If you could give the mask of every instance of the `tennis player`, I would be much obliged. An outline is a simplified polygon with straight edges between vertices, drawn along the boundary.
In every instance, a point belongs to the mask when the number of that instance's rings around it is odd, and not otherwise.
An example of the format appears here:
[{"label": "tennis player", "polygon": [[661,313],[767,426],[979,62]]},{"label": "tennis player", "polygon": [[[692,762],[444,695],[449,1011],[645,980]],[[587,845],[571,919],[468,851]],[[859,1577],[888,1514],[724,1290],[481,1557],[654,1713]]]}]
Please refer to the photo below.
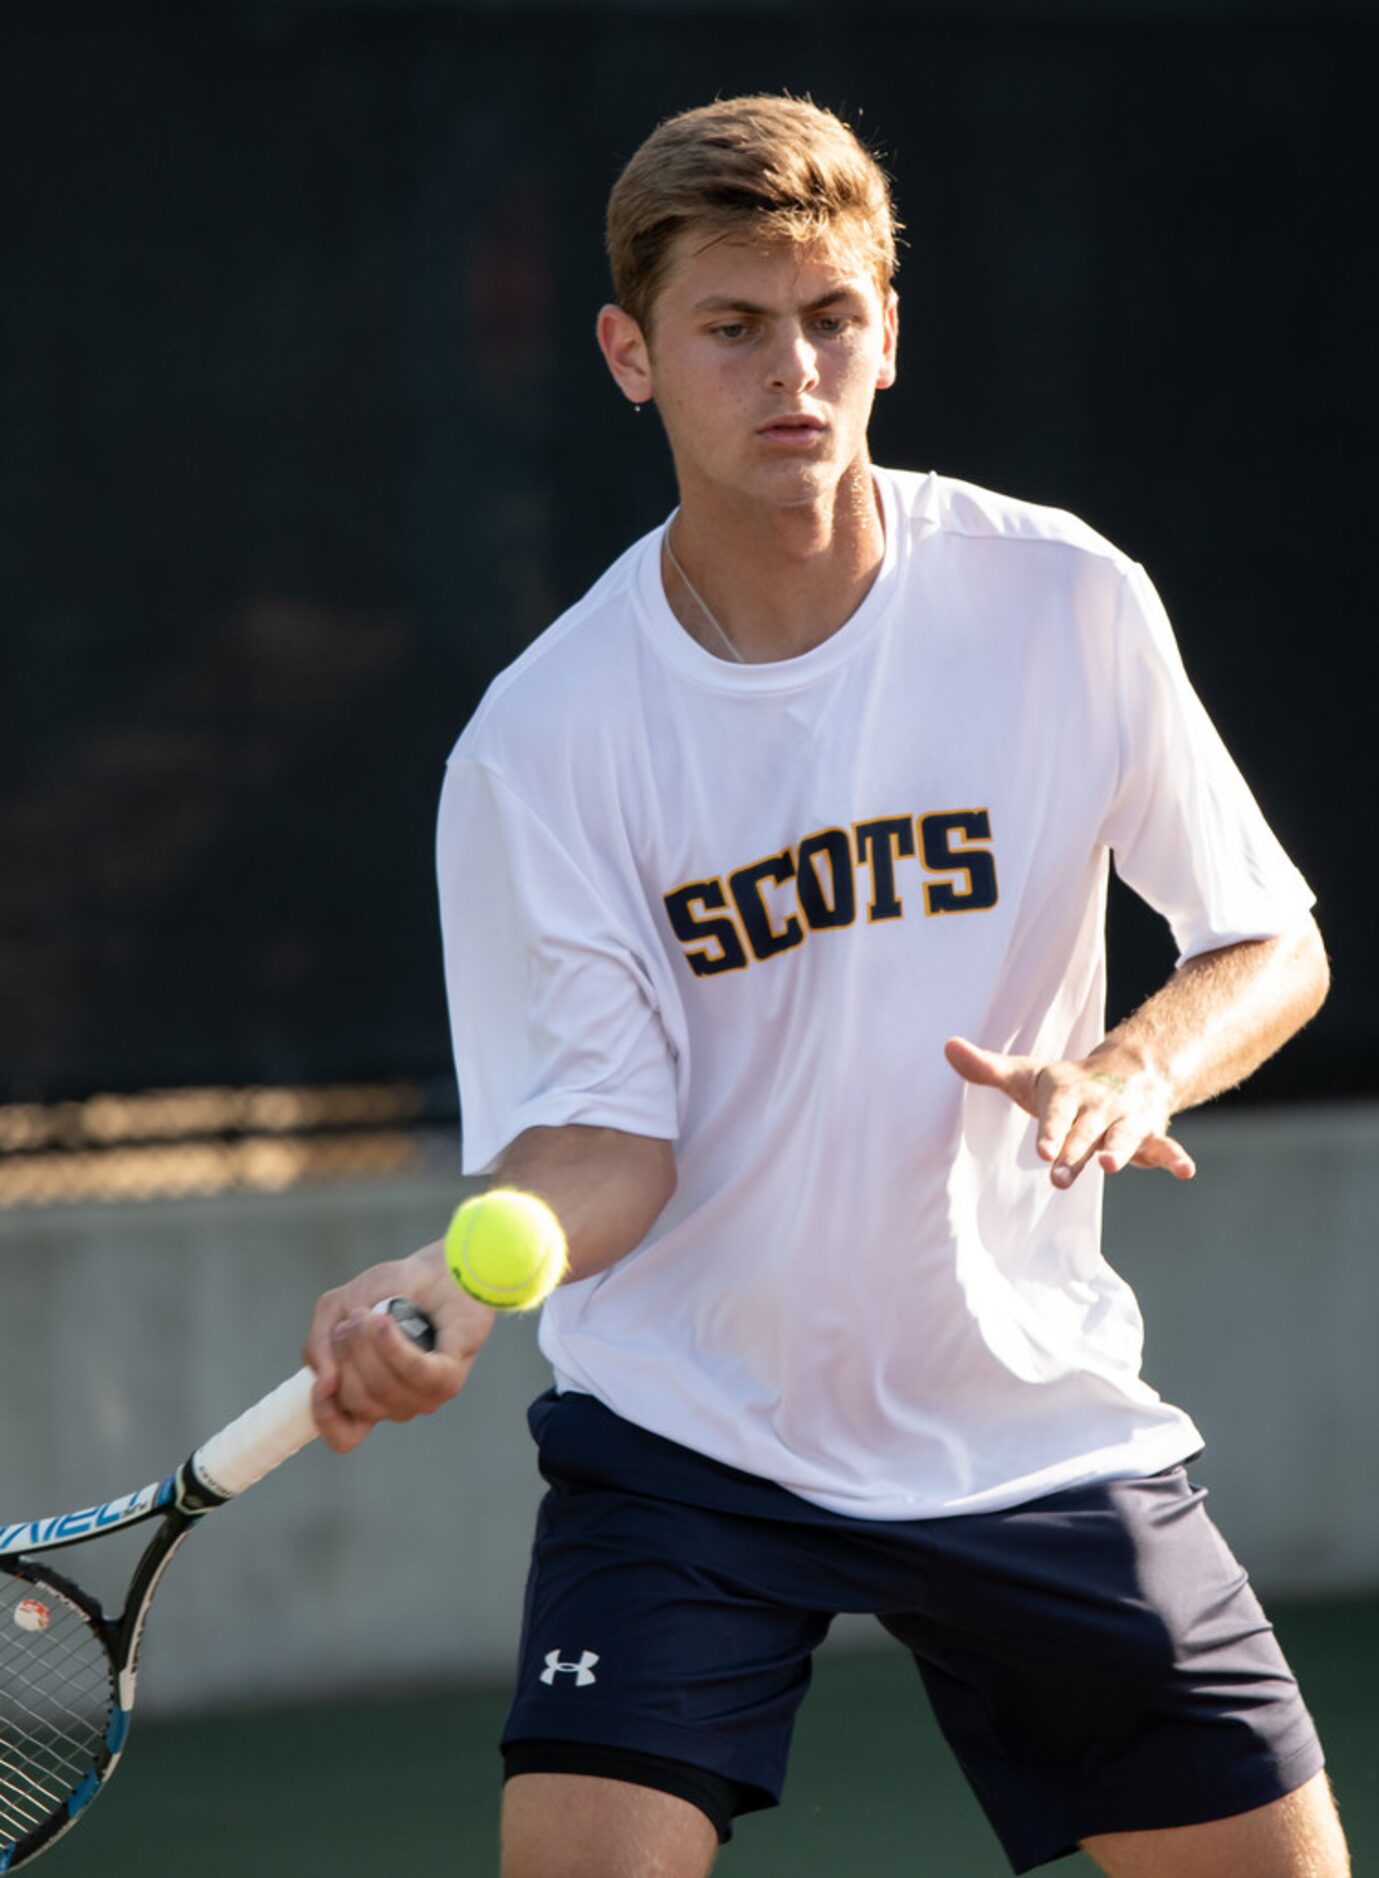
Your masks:
[{"label": "tennis player", "polygon": [[[873,467],[866,438],[874,397],[896,377],[895,223],[884,173],[837,118],[796,99],[728,99],[661,124],[613,189],[607,225],[616,299],[598,315],[598,344],[625,399],[660,412],[680,504],[494,682],[448,764],[437,844],[446,960],[468,1170],[545,1196],[567,1229],[573,1274],[546,1306],[540,1336],[556,1382],[531,1413],[545,1478],[505,1760],[504,1872],[511,1878],[699,1878],[740,1813],[776,1803],[812,1654],[837,1612],[871,1612],[912,1654],[944,1732],[1018,1872],[1082,1847],[1116,1878],[1336,1878],[1349,1868],[1313,1725],[1260,1607],[1185,1470],[1203,1437],[1140,1376],[1141,1317],[1099,1248],[1103,1180],[1132,1166],[1192,1177],[1170,1118],[1244,1078],[1319,1008],[1328,978],[1307,887],[1272,835],[1187,681],[1164,612],[1144,571],[1075,518],[943,477]],[[340,1450],[455,1393],[492,1323],[428,1249],[366,1273],[319,1302],[307,1346],[322,1433]],[[1107,861],[1170,923],[1181,956],[1170,981],[1130,1018],[1104,1030]],[[393,1290],[416,1295],[440,1320],[440,1353],[424,1358],[365,1308]]]}]

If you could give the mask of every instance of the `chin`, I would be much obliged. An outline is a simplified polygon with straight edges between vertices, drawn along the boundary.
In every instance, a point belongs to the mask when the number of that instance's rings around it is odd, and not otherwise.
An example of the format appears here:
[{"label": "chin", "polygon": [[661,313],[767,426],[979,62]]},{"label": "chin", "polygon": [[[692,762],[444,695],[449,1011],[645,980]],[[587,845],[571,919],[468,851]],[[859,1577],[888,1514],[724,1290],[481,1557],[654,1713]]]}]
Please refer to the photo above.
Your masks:
[{"label": "chin", "polygon": [[832,491],[842,474],[840,467],[832,461],[789,462],[784,461],[764,466],[752,480],[753,485],[766,499],[778,502],[811,502]]}]

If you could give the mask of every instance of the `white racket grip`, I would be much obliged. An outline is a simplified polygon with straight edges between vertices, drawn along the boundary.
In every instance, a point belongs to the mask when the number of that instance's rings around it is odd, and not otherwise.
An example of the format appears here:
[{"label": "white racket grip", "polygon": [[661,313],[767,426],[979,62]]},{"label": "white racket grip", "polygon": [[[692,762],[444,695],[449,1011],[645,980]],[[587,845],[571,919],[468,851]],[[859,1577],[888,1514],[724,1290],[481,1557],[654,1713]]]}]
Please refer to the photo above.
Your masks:
[{"label": "white racket grip", "polygon": [[[315,1438],[319,1432],[310,1407],[315,1373],[305,1366],[197,1449],[183,1469],[217,1501],[229,1500],[254,1485]],[[408,1299],[395,1296],[381,1300],[372,1308],[375,1315],[389,1314],[406,1337],[424,1351],[435,1347],[434,1325],[426,1313]]]},{"label": "white racket grip", "polygon": [[311,1395],[315,1377],[310,1367],[304,1367],[203,1444],[191,1458],[190,1467],[198,1482],[222,1499],[230,1499],[257,1483],[319,1434],[311,1409]]}]

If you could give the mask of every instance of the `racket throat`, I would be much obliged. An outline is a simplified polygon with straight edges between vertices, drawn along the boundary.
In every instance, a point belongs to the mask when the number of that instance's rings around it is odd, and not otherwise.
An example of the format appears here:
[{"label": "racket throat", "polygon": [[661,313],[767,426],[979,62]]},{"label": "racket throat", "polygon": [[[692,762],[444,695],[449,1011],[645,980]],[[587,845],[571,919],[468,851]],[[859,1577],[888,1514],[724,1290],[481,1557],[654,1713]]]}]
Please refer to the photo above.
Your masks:
[{"label": "racket throat", "polygon": [[234,1496],[232,1491],[222,1490],[206,1479],[196,1465],[197,1455],[193,1454],[177,1469],[171,1503],[188,1519],[194,1519],[225,1504]]}]

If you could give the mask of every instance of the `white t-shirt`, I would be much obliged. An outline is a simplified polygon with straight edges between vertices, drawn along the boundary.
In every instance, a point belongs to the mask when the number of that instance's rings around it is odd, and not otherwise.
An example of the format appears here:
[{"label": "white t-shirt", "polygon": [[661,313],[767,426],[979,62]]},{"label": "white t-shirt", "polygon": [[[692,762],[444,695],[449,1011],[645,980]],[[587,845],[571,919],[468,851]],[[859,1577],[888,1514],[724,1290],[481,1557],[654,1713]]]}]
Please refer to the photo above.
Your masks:
[{"label": "white t-shirt", "polygon": [[679,1189],[642,1245],[603,1274],[562,1288],[545,1307],[540,1337],[561,1388],[587,1391],[633,1422],[848,1515],[892,1519],[986,1511],[1092,1479],[1150,1474],[1202,1445],[1193,1424],[1139,1378],[1143,1324],[1131,1291],[1100,1255],[1101,1174],[1059,1193],[1035,1154],[1033,1122],[999,1093],[967,1085],[945,1063],[942,1042],[956,1032],[998,1051],[1075,1058],[1103,1036],[1106,862],[1170,922],[1182,957],[1285,929],[1312,903],[1308,887],[1278,845],[1185,678],[1165,614],[1145,573],[1076,519],[934,475],[876,471],[887,535],[883,568],[860,608],[828,641],[791,661],[737,666],[707,653],[675,622],[662,589],[659,530],[636,544],[493,684],[450,758],[437,847],[447,974],[468,1171],[486,1171],[511,1139],[532,1125],[595,1124],[674,1141]]}]

